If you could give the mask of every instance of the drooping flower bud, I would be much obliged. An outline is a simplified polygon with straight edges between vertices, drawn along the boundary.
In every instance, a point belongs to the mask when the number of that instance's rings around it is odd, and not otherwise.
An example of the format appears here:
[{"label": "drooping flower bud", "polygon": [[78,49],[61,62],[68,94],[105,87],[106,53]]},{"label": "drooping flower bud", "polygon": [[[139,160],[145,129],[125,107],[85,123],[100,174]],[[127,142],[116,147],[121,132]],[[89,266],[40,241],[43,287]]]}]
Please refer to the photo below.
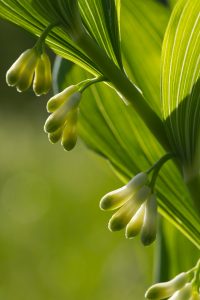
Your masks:
[{"label": "drooping flower bud", "polygon": [[139,234],[140,231],[142,227],[144,216],[145,209],[145,205],[144,202],[132,218],[128,224],[126,228],[126,237],[128,238],[132,238]]},{"label": "drooping flower bud", "polygon": [[113,210],[120,207],[130,199],[146,182],[147,178],[147,174],[142,172],[133,177],[128,183],[128,184],[118,189],[108,193],[101,199],[100,204],[100,208],[104,210]]},{"label": "drooping flower bud", "polygon": [[51,113],[55,111],[65,102],[67,102],[71,95],[77,92],[77,86],[75,85],[71,85],[58,94],[57,94],[51,98],[49,100],[47,104],[47,110],[50,114]]},{"label": "drooping flower bud", "polygon": [[51,87],[52,82],[51,65],[48,55],[44,52],[40,55],[35,70],[35,75],[33,83],[33,89],[36,95],[39,96],[48,92]]},{"label": "drooping flower bud", "polygon": [[108,226],[111,231],[116,231],[120,230],[126,226],[129,222],[133,216],[142,204],[147,198],[151,191],[149,187],[145,186],[144,186],[136,192],[132,197],[132,198],[127,201],[111,218]]},{"label": "drooping flower bud", "polygon": [[10,68],[7,72],[6,77],[7,84],[11,86],[16,86],[17,90],[20,92],[27,90],[30,86],[32,82],[35,70],[38,60],[38,55],[35,49],[34,48],[26,50],[24,53],[23,52],[17,60]]},{"label": "drooping flower bud", "polygon": [[79,104],[81,99],[81,93],[79,92],[75,92],[75,93],[71,95],[67,101],[62,104],[58,109],[49,116],[45,124],[44,128],[45,132],[50,133],[51,133],[55,131],[62,126],[63,126],[67,119],[67,117],[70,111],[78,107]]},{"label": "drooping flower bud", "polygon": [[64,126],[57,129],[57,130],[53,132],[48,134],[48,138],[51,143],[54,144],[56,143],[61,139],[64,127]]},{"label": "drooping flower bud", "polygon": [[157,205],[156,196],[155,194],[151,194],[148,198],[145,204],[145,211],[144,220],[141,232],[141,240],[144,246],[145,245],[146,246],[151,244],[156,238],[157,228]]},{"label": "drooping flower bud", "polygon": [[181,273],[168,282],[158,283],[150,287],[147,291],[145,295],[146,298],[148,299],[152,299],[156,300],[165,299],[170,297],[178,290],[184,287],[189,280],[190,278],[188,274],[184,272],[182,273]]},{"label": "drooping flower bud", "polygon": [[187,283],[183,288],[175,292],[168,300],[190,300],[190,298],[192,295],[192,285],[191,283]]},{"label": "drooping flower bud", "polygon": [[67,121],[63,130],[62,138],[61,143],[65,150],[69,151],[73,149],[76,144],[77,140],[77,126],[78,114],[78,110],[77,108],[68,113],[69,114],[67,120]]}]

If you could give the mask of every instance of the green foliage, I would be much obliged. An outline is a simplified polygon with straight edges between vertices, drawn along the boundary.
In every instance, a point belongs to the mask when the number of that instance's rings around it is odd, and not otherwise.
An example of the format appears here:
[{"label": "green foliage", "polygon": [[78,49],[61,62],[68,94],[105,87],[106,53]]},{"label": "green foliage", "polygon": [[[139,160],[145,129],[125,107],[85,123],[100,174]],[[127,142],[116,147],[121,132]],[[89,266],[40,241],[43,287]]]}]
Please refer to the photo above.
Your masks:
[{"label": "green foliage", "polygon": [[[178,0],[171,15],[169,6],[161,4],[154,0],[147,1],[143,0],[122,1],[122,8],[119,0],[92,0],[68,1],[60,0],[56,1],[46,0],[42,2],[38,1],[12,0],[6,1],[0,0],[0,16],[10,20],[38,36],[51,22],[54,27],[46,40],[50,48],[63,59],[57,58],[54,69],[54,86],[55,92],[59,92],[72,84],[78,84],[78,93],[83,93],[83,100],[80,105],[79,134],[90,148],[108,160],[115,171],[125,183],[140,171],[146,171],[167,152],[172,152],[175,158],[162,167],[156,185],[158,200],[159,212],[182,232],[196,247],[200,249],[200,227],[199,216],[196,210],[199,206],[199,175],[200,163],[199,152],[200,142],[199,69],[199,53],[200,47],[199,32],[200,28],[199,17],[200,4],[198,0]],[[69,108],[64,104],[50,116],[45,126],[50,135],[55,133],[57,142],[57,130],[64,126]],[[76,133],[71,129],[66,132],[67,140],[65,149],[70,150],[76,144]],[[84,86],[81,81],[91,77],[91,73],[97,77],[89,84]],[[79,104],[76,108],[76,117],[72,118],[73,124],[77,125]],[[155,223],[153,228],[152,241],[155,237]],[[154,213],[157,207],[155,198]],[[186,185],[188,180],[189,193]],[[50,140],[54,141],[55,135]],[[96,84],[88,88],[92,83]]]},{"label": "green foliage", "polygon": [[198,19],[200,8],[200,3],[198,0],[188,1],[183,0],[178,3],[171,17],[165,36],[162,53],[162,91],[163,113],[165,125],[168,133],[168,137],[174,150],[177,154],[183,165],[186,177],[190,177],[199,172],[200,164],[199,150],[200,136],[200,104],[199,97],[200,83],[199,79],[200,65],[199,57],[200,49],[200,41],[199,37],[200,27],[200,23]]},{"label": "green foliage", "polygon": [[[81,107],[80,129],[80,133],[82,137],[91,148],[108,159],[117,171],[121,178],[125,181],[140,171],[148,169],[157,159],[163,155],[163,150],[148,129],[130,106],[125,106],[120,100],[115,92],[102,84],[98,84],[85,92],[83,104]],[[122,45],[122,49],[125,49],[124,54],[125,61],[129,68],[130,75],[142,90],[144,90],[152,106],[159,111],[159,64],[154,63],[160,61],[162,37],[169,12],[160,5],[153,2],[152,10],[148,10],[146,5],[141,1],[140,6],[136,0],[137,4],[132,3],[123,8],[123,16],[130,24],[136,28],[135,32],[140,32],[135,37],[134,44],[131,39],[124,39]],[[169,162],[162,170],[157,188],[160,200],[159,199],[160,212],[169,220],[174,224],[191,240],[198,246],[200,239],[200,231],[199,220],[196,211],[193,207],[184,183],[175,165]],[[59,59],[56,68],[61,70],[62,74],[56,73],[55,78],[59,78],[59,91],[71,83],[75,83],[86,78],[86,73],[79,69],[68,71],[68,64],[64,62],[60,65]],[[132,17],[132,12],[137,12],[137,8],[141,12],[146,23],[148,19],[148,31],[143,29],[138,20]],[[154,53],[155,61],[153,60],[146,64],[149,57],[146,49]],[[128,36],[129,32],[129,26],[122,27],[122,36]],[[155,21],[158,14],[163,22],[156,23]],[[141,36],[146,44],[145,48],[141,46]],[[143,76],[139,77],[140,72],[136,72],[141,67]],[[136,80],[134,74],[138,74]],[[147,80],[152,77],[155,80]],[[63,72],[66,67],[66,74]],[[156,37],[156,42],[152,37]],[[140,64],[141,60],[145,63]],[[149,73],[149,77],[145,76]]]}]

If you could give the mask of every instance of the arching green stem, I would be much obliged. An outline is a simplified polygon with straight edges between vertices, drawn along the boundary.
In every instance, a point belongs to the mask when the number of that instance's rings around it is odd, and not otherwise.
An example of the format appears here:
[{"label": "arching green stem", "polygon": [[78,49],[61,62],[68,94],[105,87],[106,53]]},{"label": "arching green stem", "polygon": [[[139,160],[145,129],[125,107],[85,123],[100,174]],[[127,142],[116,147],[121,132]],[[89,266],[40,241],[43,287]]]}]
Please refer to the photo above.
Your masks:
[{"label": "arching green stem", "polygon": [[35,47],[40,55],[43,51],[43,49],[46,37],[47,37],[50,32],[54,27],[60,25],[58,24],[60,23],[57,22],[49,24],[46,28],[42,33],[38,40],[37,41],[35,45]]},{"label": "arching green stem", "polygon": [[186,177],[185,175],[185,181],[187,185],[188,189],[193,200],[195,206],[200,216],[200,173],[197,174],[197,175],[190,177]]},{"label": "arching green stem", "polygon": [[164,148],[168,151],[170,149],[162,120],[158,116],[148,104],[145,100],[143,96],[127,77],[125,73],[123,72],[112,62],[103,49],[101,49],[98,45],[87,33],[82,33],[76,41],[77,45],[97,64],[101,72],[123,97],[131,104],[147,126],[157,139]]}]

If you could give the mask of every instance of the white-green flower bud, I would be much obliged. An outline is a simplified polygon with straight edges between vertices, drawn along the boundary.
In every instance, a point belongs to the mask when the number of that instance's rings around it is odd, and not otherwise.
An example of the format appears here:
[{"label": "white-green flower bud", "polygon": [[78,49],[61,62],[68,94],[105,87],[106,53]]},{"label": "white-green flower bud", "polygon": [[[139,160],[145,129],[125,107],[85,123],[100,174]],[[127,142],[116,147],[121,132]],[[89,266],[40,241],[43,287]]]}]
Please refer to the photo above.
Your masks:
[{"label": "white-green flower bud", "polygon": [[172,297],[171,297],[167,300],[190,300],[190,298],[192,294],[192,285],[191,283],[187,283],[183,288],[175,292]]},{"label": "white-green flower bud", "polygon": [[189,279],[190,279],[187,273],[183,272],[184,273],[181,273],[168,282],[158,283],[150,287],[147,291],[145,295],[146,298],[148,299],[152,299],[157,300],[169,298],[171,296],[178,290],[185,286]]},{"label": "white-green flower bud", "polygon": [[45,124],[44,128],[45,132],[50,133],[56,131],[59,127],[63,126],[67,118],[68,113],[72,110],[78,107],[79,104],[81,99],[81,93],[79,92],[75,92],[77,93],[72,94],[68,100],[68,101],[64,103],[53,113],[49,116]]},{"label": "white-green flower bud", "polygon": [[24,53],[23,52],[20,56],[7,72],[6,77],[7,84],[11,86],[16,86],[18,91],[21,92],[27,90],[30,86],[32,82],[35,69],[38,59],[38,55],[35,49],[34,48],[26,50]]},{"label": "white-green flower bud", "polygon": [[142,227],[144,215],[145,209],[145,204],[143,203],[139,209],[137,211],[128,224],[126,228],[126,237],[128,238],[132,238],[139,234],[140,231]]},{"label": "white-green flower bud", "polygon": [[151,194],[147,200],[145,204],[145,212],[143,224],[141,232],[141,240],[144,246],[145,245],[146,246],[151,244],[156,238],[157,228],[157,203],[156,196],[155,194]]},{"label": "white-green flower bud", "polygon": [[35,75],[33,83],[33,89],[36,95],[39,96],[48,92],[51,87],[52,82],[51,65],[48,55],[44,52],[45,53],[42,53],[38,60],[35,70]]},{"label": "white-green flower bud", "polygon": [[64,126],[57,129],[57,130],[53,132],[48,134],[48,138],[51,143],[54,144],[58,142],[61,138],[63,133]]},{"label": "white-green flower bud", "polygon": [[127,201],[111,218],[109,222],[108,227],[111,231],[116,231],[120,230],[126,226],[129,222],[138,209],[148,196],[150,192],[150,188],[146,186],[144,186],[136,192],[132,197],[132,198]]},{"label": "white-green flower bud", "polygon": [[49,100],[47,104],[47,110],[50,114],[51,113],[57,110],[63,103],[68,101],[71,95],[75,93],[77,90],[77,86],[75,85],[71,85],[58,94],[57,94],[51,98]]},{"label": "white-green flower bud", "polygon": [[61,143],[65,150],[69,151],[73,149],[75,147],[77,140],[77,126],[78,114],[78,110],[76,109],[72,111],[68,114],[67,121],[63,131]]},{"label": "white-green flower bud", "polygon": [[124,186],[118,189],[108,193],[101,199],[100,204],[100,208],[104,210],[113,210],[120,207],[130,199],[138,190],[140,188],[144,185],[147,179],[147,174],[145,173],[139,173],[134,177]]}]

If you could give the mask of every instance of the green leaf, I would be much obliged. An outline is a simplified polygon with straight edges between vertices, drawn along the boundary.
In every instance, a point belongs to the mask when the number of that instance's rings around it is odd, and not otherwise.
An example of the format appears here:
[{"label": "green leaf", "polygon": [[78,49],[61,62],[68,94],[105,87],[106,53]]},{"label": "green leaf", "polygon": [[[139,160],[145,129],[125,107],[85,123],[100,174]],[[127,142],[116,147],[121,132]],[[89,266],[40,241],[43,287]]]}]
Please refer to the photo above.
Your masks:
[{"label": "green leaf", "polygon": [[164,34],[170,15],[169,9],[161,4],[151,0],[148,1],[144,0],[139,1],[134,0],[132,1],[123,1],[121,11],[122,11],[121,22],[122,47],[123,55],[123,61],[126,70],[131,80],[135,82],[137,86],[141,89],[146,99],[153,109],[161,116],[160,95],[160,70],[161,48]]},{"label": "green leaf", "polygon": [[[162,282],[170,280],[178,274],[184,271],[187,271],[195,266],[198,260],[199,256],[199,249],[195,248],[193,244],[188,241],[177,229],[164,219],[160,218],[159,222],[158,235],[156,243],[155,255],[156,259],[155,263],[154,282]],[[187,256],[182,254],[187,253]],[[184,253],[182,252],[184,248]]]},{"label": "green leaf", "polygon": [[[105,0],[91,1],[87,1],[81,1],[80,5],[83,16],[83,20],[87,27],[88,32],[93,36],[98,32],[98,36],[96,36],[96,40],[100,46],[102,46],[112,60],[122,68],[120,49],[120,38],[118,24],[119,20],[120,2],[119,0],[112,0],[108,2]],[[43,30],[48,26],[49,22],[54,22],[63,18],[62,9],[59,15],[55,13],[55,9],[52,5],[51,1],[47,0],[41,2],[36,0],[32,1],[22,0],[0,0],[0,17],[4,18],[22,27],[35,35],[40,36]],[[94,74],[98,74],[99,72],[98,68],[95,63],[89,59],[87,55],[80,50],[72,40],[68,34],[66,34],[66,29],[70,26],[66,22],[66,28],[62,26],[62,24],[54,28],[48,36],[46,40],[47,44],[55,53],[80,65]],[[58,5],[53,2],[53,6],[57,7]],[[69,0],[67,5],[70,6],[71,1]],[[98,17],[96,15],[98,11]]]},{"label": "green leaf", "polygon": [[95,41],[96,40],[100,47],[104,49],[109,57],[122,69],[122,64],[120,44],[120,33],[119,29],[120,11],[120,0],[106,1],[108,0],[95,0],[97,1],[89,0],[81,0],[79,1],[84,24],[88,31]]},{"label": "green leaf", "polygon": [[[44,18],[42,12],[39,14],[33,7],[30,1],[22,0],[0,0],[0,17],[8,20],[16,24],[29,31],[35,35],[40,36],[49,23],[49,20]],[[57,54],[65,58],[69,59],[90,71],[94,73],[98,73],[98,69],[92,61],[84,54],[77,47],[72,41],[66,33],[61,27],[57,26],[51,32],[47,37],[46,41],[49,47]]]},{"label": "green leaf", "polygon": [[[88,145],[97,152],[109,160],[124,182],[141,170],[145,170],[164,154],[164,151],[133,109],[122,102],[113,90],[103,84],[98,84],[84,93],[85,94],[81,108],[80,127],[80,134]],[[147,1],[124,1],[124,21],[134,19],[134,31],[131,33],[131,27],[124,28],[124,47],[124,61],[131,79],[140,87],[152,108],[160,115],[159,102],[159,73],[160,51],[163,33],[169,13],[164,7],[151,0]],[[186,235],[196,246],[200,248],[200,230],[199,219],[192,205],[181,176],[173,163],[169,161],[163,169],[158,184],[159,209],[161,213]],[[105,49],[110,58],[121,68],[121,63],[118,22],[119,18],[119,2],[112,1],[109,12],[110,23],[108,23],[108,13],[106,1],[87,1],[93,8],[93,13],[81,5],[83,19],[89,33],[96,38],[96,42]],[[0,0],[0,16],[13,22],[39,36],[50,21],[34,10],[30,1],[20,0]],[[62,27],[57,26],[47,38],[47,43],[57,54],[78,64],[95,75],[99,73],[98,66],[73,43]],[[70,77],[74,84],[87,76],[85,71],[74,68],[68,78],[60,77],[59,88],[63,88],[69,83]],[[97,15],[101,11],[101,18]],[[88,23],[86,18],[91,19]],[[83,10],[87,15],[83,15]],[[91,29],[88,24],[92,24]]]},{"label": "green leaf", "polygon": [[174,10],[167,29],[163,45],[162,56],[162,91],[163,113],[165,124],[170,142],[175,152],[181,160],[186,173],[198,173],[200,166],[199,148],[200,134],[200,78],[200,61],[199,57],[200,51],[200,20],[199,16],[200,8],[200,4],[199,0],[180,0]]},{"label": "green leaf", "polygon": [[[158,159],[164,154],[162,148],[135,112],[131,106],[126,106],[112,89],[102,83],[99,83],[84,92],[81,108],[79,132],[81,137],[90,148],[107,159],[108,159],[114,169],[124,183],[141,170],[145,171]],[[188,194],[182,179],[178,171],[172,162],[168,162],[163,168],[157,185],[157,189],[159,198],[159,212],[181,230],[197,247],[200,247],[200,228],[198,216],[193,208]],[[57,75],[59,75],[59,64],[62,71],[62,76],[58,76],[59,79],[58,86],[60,90],[71,84],[77,83],[89,76],[86,72],[76,67],[72,68],[70,72],[64,75],[64,68],[68,69],[68,63],[59,58],[56,63]]]},{"label": "green leaf", "polygon": [[[104,157],[108,159],[111,164],[122,180],[125,182],[138,172],[142,170],[145,170],[165,153],[159,144],[132,108],[124,105],[114,91],[110,89],[102,84],[99,84],[85,92],[83,102],[81,106],[80,127],[80,135],[89,147]],[[169,17],[169,11],[154,1],[148,1],[149,5],[144,1],[126,1],[122,7],[123,18],[128,22],[122,22],[122,40],[123,58],[130,77],[138,85],[145,95],[151,105],[155,110],[159,111],[159,88],[161,44],[166,24]],[[178,228],[198,247],[200,246],[200,230],[199,219],[193,207],[189,196],[179,172],[173,163],[169,162],[163,169],[158,183],[159,205],[160,212]],[[62,76],[59,76],[59,89],[62,89],[71,83],[75,83],[86,78],[88,75],[82,70],[74,68],[70,74],[64,74],[64,70],[68,63],[58,59],[56,68],[62,70]],[[130,28],[132,28],[135,35],[133,40],[124,38],[130,34]],[[60,74],[59,70],[56,76]]]}]

